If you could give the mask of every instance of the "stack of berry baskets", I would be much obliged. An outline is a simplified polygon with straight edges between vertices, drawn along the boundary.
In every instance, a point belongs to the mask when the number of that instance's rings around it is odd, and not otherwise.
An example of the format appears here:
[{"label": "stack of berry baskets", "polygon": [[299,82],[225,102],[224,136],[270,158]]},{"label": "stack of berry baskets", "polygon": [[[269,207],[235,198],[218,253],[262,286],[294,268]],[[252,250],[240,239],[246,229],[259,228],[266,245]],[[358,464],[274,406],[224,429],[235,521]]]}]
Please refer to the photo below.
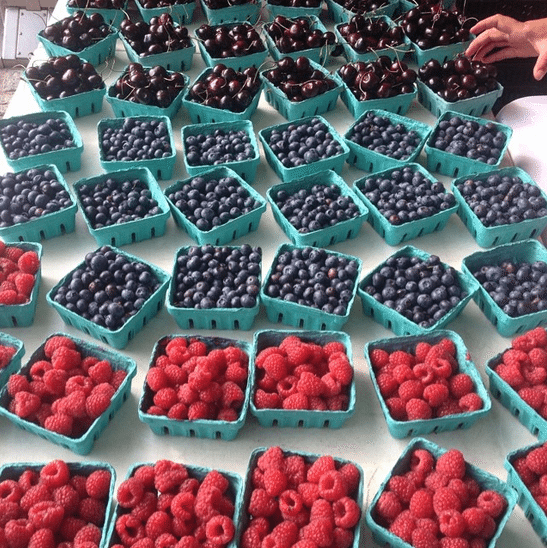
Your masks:
[{"label": "stack of berry baskets", "polygon": [[[351,346],[348,335],[342,332],[334,331],[319,332],[315,331],[261,330],[254,334],[251,371],[253,385],[250,403],[250,411],[264,427],[340,428],[355,413],[355,384]],[[305,370],[312,352],[318,358],[313,371]],[[274,379],[278,382],[273,387],[268,379]]]},{"label": "stack of berry baskets", "polygon": [[[547,249],[537,240],[525,240],[518,242],[500,245],[489,250],[476,252],[464,258],[462,262],[462,271],[479,283],[474,298],[479,307],[501,335],[507,337],[522,333],[547,323],[547,300],[545,296],[545,282],[547,278]],[[515,306],[511,306],[507,283],[512,284],[515,291],[520,291],[520,298]],[[531,281],[536,279],[535,286],[526,290],[528,297],[524,299],[525,286],[520,285],[526,280]],[[515,273],[522,265],[526,269],[516,277]],[[525,273],[527,278],[521,278]]]},{"label": "stack of berry baskets", "polygon": [[[417,528],[415,533],[405,526],[408,522],[403,513],[410,513],[408,519],[414,521],[417,516],[431,518],[439,528],[440,538],[478,537],[494,547],[516,504],[517,492],[495,476],[465,461],[462,453],[456,449],[446,450],[423,438],[414,438],[406,447],[372,500],[365,514],[367,526],[372,530],[373,539],[381,545],[388,545],[398,548],[402,548],[420,537],[423,546],[433,546],[438,539],[431,529]],[[409,477],[417,478],[419,485],[408,502],[402,502],[397,494],[408,484]],[[477,495],[469,498],[468,506],[462,508],[461,500],[457,494],[457,486],[463,481]],[[441,471],[449,476],[451,482],[446,485],[432,479]],[[429,489],[424,487],[427,480]],[[456,511],[457,506],[462,512]]]},{"label": "stack of berry baskets", "polygon": [[[291,545],[306,542],[315,544],[329,538],[337,538],[340,543],[349,548],[359,547],[361,512],[363,501],[363,469],[354,462],[327,454],[322,455],[285,450],[277,446],[256,448],[251,454],[245,478],[243,500],[238,518],[238,546],[248,546],[250,540],[266,531],[265,538],[277,544],[283,540]],[[326,511],[332,519],[324,519]],[[275,492],[279,496],[271,496],[269,492]]]},{"label": "stack of berry baskets", "polygon": [[[153,539],[169,537],[179,544],[184,544],[187,538],[196,543],[198,538],[219,548],[226,548],[235,546],[237,519],[241,507],[243,486],[241,477],[235,473],[164,459],[153,462],[133,463],[116,491],[116,502],[108,528],[104,546],[116,546],[130,548],[135,542],[155,544]],[[141,491],[145,501],[161,501],[168,492],[172,501],[166,510],[161,504],[153,504],[152,515],[139,524],[142,528],[133,527],[135,513],[140,510],[141,500],[133,494]],[[169,532],[170,528],[169,523],[183,523],[178,532]],[[211,499],[211,492],[218,496],[214,508]],[[195,491],[186,491],[190,485]]]},{"label": "stack of berry baskets", "polygon": [[[0,392],[0,413],[20,428],[80,455],[88,455],[96,441],[130,393],[132,380],[136,373],[136,362],[132,359],[95,344],[61,333],[53,333],[34,352],[23,367],[10,375]],[[65,395],[65,387],[81,381],[73,375],[59,374],[69,370],[76,371],[81,364],[89,365],[86,376],[91,389],[88,396],[81,390],[74,390]],[[48,378],[52,387],[44,393],[36,394],[29,382],[35,378]]]},{"label": "stack of berry baskets", "polygon": [[[249,360],[251,345],[243,341],[220,337],[212,337],[172,335],[164,337],[155,344],[139,403],[138,412],[139,419],[150,427],[155,434],[214,439],[233,440],[244,426],[247,414],[252,384]],[[202,357],[199,365],[191,371],[192,361],[190,352],[198,347]]]},{"label": "stack of berry baskets", "polygon": [[[430,334],[376,340],[365,345],[365,354],[371,378],[390,433],[394,437],[399,439],[407,437],[469,428],[479,419],[484,417],[491,410],[491,401],[478,372],[461,337],[453,331],[437,330]],[[403,375],[399,376],[402,371],[413,372],[419,381],[409,379]],[[391,366],[398,368],[397,375],[388,372]]]},{"label": "stack of berry baskets", "polygon": [[[329,17],[337,24],[349,21],[358,12],[345,8],[343,0],[326,0],[326,3]],[[368,15],[392,17],[399,6],[399,0],[382,0],[377,4],[381,4],[372,11],[364,12],[364,15],[368,16]]]},{"label": "stack of berry baskets", "polygon": [[22,358],[25,352],[24,342],[6,333],[0,332],[0,387],[4,385],[10,375],[20,368]]},{"label": "stack of berry baskets", "polygon": [[196,6],[196,0],[165,0],[157,7],[145,7],[147,3],[146,0],[136,0],[135,3],[138,10],[143,20],[149,23],[152,18],[160,16],[163,13],[167,11],[171,16],[174,22],[180,25],[186,25],[192,22],[193,17]]},{"label": "stack of berry baskets", "polygon": [[260,17],[261,3],[256,0],[240,0],[234,3],[226,0],[200,0],[200,5],[208,23],[212,25],[217,25],[234,22],[248,22],[252,24],[256,24]]},{"label": "stack of berry baskets", "polygon": [[485,367],[485,371],[489,380],[489,389],[492,395],[502,403],[532,434],[542,440],[547,439],[547,413],[543,404],[543,391],[546,384],[543,365],[547,351],[547,333],[544,327],[538,327],[514,338],[510,346],[504,351],[488,360]]},{"label": "stack of berry baskets", "polygon": [[[438,256],[432,255],[411,245],[407,245],[399,249],[386,260],[364,277],[359,284],[357,291],[361,299],[364,314],[370,316],[376,321],[399,336],[418,335],[432,332],[445,326],[459,315],[478,289],[478,283],[473,277],[465,273],[460,272],[446,264],[441,262]],[[424,316],[424,311],[417,322],[383,302],[379,298],[390,300],[395,296],[388,294],[382,295],[387,272],[383,271],[384,267],[388,268],[390,272],[395,272],[399,268],[410,268],[415,267],[422,270],[425,266],[429,272],[434,265],[441,275],[447,274],[447,280],[443,290],[436,302],[446,300],[444,294],[449,292],[451,299],[446,304],[444,309],[438,310],[431,316]],[[406,302],[407,292],[400,291],[393,302],[395,307],[399,305],[413,312],[409,307],[410,303]],[[423,290],[431,292],[431,286],[427,287],[425,282],[421,282]],[[401,264],[406,266],[396,266]]]},{"label": "stack of berry baskets", "polygon": [[23,242],[12,245],[6,244],[0,240],[0,257],[3,272],[11,272],[15,274],[13,287],[3,289],[0,293],[0,327],[26,327],[32,325],[36,312],[41,281],[41,265],[42,247],[40,243]]}]

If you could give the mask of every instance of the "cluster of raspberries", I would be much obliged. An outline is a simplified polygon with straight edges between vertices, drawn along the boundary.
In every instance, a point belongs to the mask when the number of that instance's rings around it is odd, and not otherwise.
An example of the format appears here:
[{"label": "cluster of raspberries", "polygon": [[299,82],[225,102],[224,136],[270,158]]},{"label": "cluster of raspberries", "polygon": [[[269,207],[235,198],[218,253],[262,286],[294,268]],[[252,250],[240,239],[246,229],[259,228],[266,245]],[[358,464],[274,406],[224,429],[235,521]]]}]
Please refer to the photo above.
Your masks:
[{"label": "cluster of raspberries", "polygon": [[370,351],[369,358],[379,391],[382,396],[392,418],[397,421],[424,420],[462,413],[477,411],[483,407],[483,401],[476,392],[475,384],[469,375],[460,371],[457,359],[457,350],[454,342],[447,337],[434,344],[422,340],[416,344],[414,351],[396,350],[390,352],[381,348],[375,348]]},{"label": "cluster of raspberries", "polygon": [[497,375],[516,391],[522,400],[536,411],[542,418],[547,419],[547,330],[542,327],[538,327],[513,339],[511,347],[503,352],[500,362],[493,369]]},{"label": "cluster of raspberries", "polygon": [[274,409],[336,411],[347,410],[349,401],[348,391],[353,379],[353,369],[343,343],[338,341],[330,341],[323,345],[313,342],[307,342],[295,335],[287,335],[278,346],[272,346],[262,349],[255,358],[256,374],[256,388],[253,399],[256,409]]},{"label": "cluster of raspberries", "polygon": [[148,414],[168,417],[175,420],[212,420],[237,421],[243,406],[248,376],[248,356],[243,350],[234,344],[225,344],[219,339],[212,339],[209,344],[202,339],[177,337],[166,337],[160,342],[145,380],[143,410]]},{"label": "cluster of raspberries", "polygon": [[35,278],[40,266],[40,260],[36,252],[31,250],[26,251],[16,246],[7,246],[4,242],[0,241],[0,305],[16,305],[28,303],[35,284],[36,278]]},{"label": "cluster of raspberries", "polygon": [[461,450],[451,449],[436,458],[428,449],[416,447],[410,455],[408,470],[390,477],[372,510],[372,517],[377,523],[416,548],[484,548],[496,532],[498,524],[508,505],[505,497],[500,493],[491,489],[484,489],[468,471]]},{"label": "cluster of raspberries", "polygon": [[533,447],[527,453],[517,457],[511,462],[511,464],[530,493],[541,509],[547,514],[547,441],[541,444]]},{"label": "cluster of raspberries", "polygon": [[39,425],[47,430],[73,438],[78,438],[85,434],[94,421],[107,410],[115,393],[127,375],[126,370],[113,368],[110,362],[92,355],[84,355],[74,340],[63,335],[52,335],[35,355],[36,359],[25,367],[25,372],[11,374],[7,382],[7,392],[9,396],[8,410],[19,417]]},{"label": "cluster of raspberries", "polygon": [[257,548],[289,546],[293,548],[350,548],[354,539],[354,531],[360,520],[361,512],[357,497],[362,478],[358,467],[350,462],[340,462],[329,455],[318,456],[313,462],[299,454],[285,453],[279,446],[273,446],[261,453],[249,473],[250,490],[244,504],[248,522],[242,531],[240,548]]},{"label": "cluster of raspberries", "polygon": [[54,460],[39,468],[27,467],[18,476],[12,475],[0,482],[0,544],[9,548],[53,548],[70,546],[74,548],[98,548],[101,542],[112,478],[110,471],[106,468],[95,465],[85,465],[93,471],[87,473],[61,460]]},{"label": "cluster of raspberries", "polygon": [[192,468],[169,460],[159,460],[152,464],[146,464],[136,467],[132,475],[121,483],[117,492],[118,509],[115,515],[115,532],[111,548],[157,548],[161,547],[198,548],[205,546],[212,548],[221,548],[231,542],[235,534],[235,527],[233,519],[235,507],[235,495],[228,476],[216,470],[209,470],[203,478],[200,474],[193,473]]},{"label": "cluster of raspberries", "polygon": [[11,346],[5,345],[0,344],[0,370],[4,369],[10,362],[12,358],[16,352],[16,348]]}]

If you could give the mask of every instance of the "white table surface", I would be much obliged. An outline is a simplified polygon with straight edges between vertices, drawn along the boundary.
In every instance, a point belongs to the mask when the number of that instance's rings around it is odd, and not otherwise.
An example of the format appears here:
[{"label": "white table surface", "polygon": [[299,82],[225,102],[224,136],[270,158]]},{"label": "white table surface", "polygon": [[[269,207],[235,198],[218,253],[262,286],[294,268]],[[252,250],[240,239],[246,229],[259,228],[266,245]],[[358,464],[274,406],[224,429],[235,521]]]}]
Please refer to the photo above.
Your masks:
[{"label": "white table surface", "polygon": [[[290,326],[269,323],[263,307],[250,331],[200,331],[182,332],[165,308],[120,352],[137,360],[138,372],[132,383],[131,395],[97,441],[89,455],[82,457],[16,427],[5,418],[0,418],[0,464],[61,458],[70,461],[107,461],[115,467],[118,484],[133,463],[167,458],[186,463],[224,469],[244,475],[250,453],[257,447],[279,445],[284,448],[342,457],[359,463],[364,471],[365,503],[370,500],[410,439],[396,440],[390,436],[370,379],[363,353],[365,342],[394,335],[362,313],[361,301],[357,296],[344,330],[350,335],[354,359],[357,394],[356,412],[341,429],[264,428],[249,414],[245,425],[235,440],[228,441],[154,435],[137,417],[137,406],[153,346],[158,339],[169,334],[219,335],[251,341],[255,331],[261,329],[294,329]],[[46,303],[45,294],[68,272],[81,262],[86,253],[98,247],[78,211],[74,233],[43,241],[42,281],[34,324],[30,327],[2,329],[25,343],[26,353],[22,363],[51,334],[58,331],[98,342],[72,327],[65,325],[56,311]],[[453,447],[461,449],[469,462],[505,480],[504,459],[510,451],[533,443],[537,440],[495,399],[490,413],[470,429],[427,436],[432,441],[446,448]],[[486,361],[509,346],[510,339],[501,337],[474,302],[470,302],[459,317],[448,326],[463,338],[483,379],[487,383],[484,367]],[[427,252],[438,254],[443,261],[459,269],[464,256],[480,249],[457,216],[453,215],[444,230],[409,242]],[[195,243],[170,217],[164,237],[124,246],[123,250],[140,257],[170,272],[177,248]],[[355,239],[331,246],[336,251],[360,257],[363,262],[362,277],[399,248],[388,246],[366,222]],[[102,113],[75,119],[84,142],[81,170],[65,174],[68,184],[103,172],[98,159],[96,126],[101,118],[114,116],[105,99]],[[256,231],[234,241],[233,245],[248,243],[263,249],[263,276],[269,268],[278,245],[289,241],[275,221],[269,206]],[[500,548],[535,547],[541,543],[517,505],[496,545]],[[162,188],[187,176],[181,156],[180,128],[191,122],[187,113],[182,109],[173,121],[178,157],[172,180],[159,182]],[[6,113],[6,117],[40,110],[22,81]],[[252,119],[256,131],[286,120],[262,99]],[[119,40],[115,58],[99,68],[107,83],[116,79],[128,61]],[[343,134],[354,120],[340,99],[335,110],[323,116]],[[263,157],[253,187],[264,196],[268,188],[279,181]],[[415,102],[406,115],[433,125],[434,117]],[[346,164],[341,174],[349,185],[366,174]],[[376,546],[363,520],[360,546]],[[188,73],[192,81],[204,66],[197,51],[193,67]],[[205,21],[197,7],[190,30]],[[53,12],[58,19],[67,15],[62,5]],[[37,48],[34,62],[45,57],[44,50]],[[2,172],[11,171],[2,159]],[[449,178],[439,177],[448,185]]]}]

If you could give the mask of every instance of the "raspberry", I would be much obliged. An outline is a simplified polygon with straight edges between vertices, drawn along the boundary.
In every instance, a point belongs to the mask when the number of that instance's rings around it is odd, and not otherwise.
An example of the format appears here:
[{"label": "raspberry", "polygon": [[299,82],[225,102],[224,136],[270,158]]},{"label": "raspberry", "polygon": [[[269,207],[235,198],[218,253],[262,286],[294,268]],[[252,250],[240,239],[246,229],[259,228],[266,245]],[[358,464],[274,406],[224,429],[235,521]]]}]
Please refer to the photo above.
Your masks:
[{"label": "raspberry", "polygon": [[404,512],[399,514],[389,527],[389,531],[393,534],[399,537],[406,542],[410,543],[412,539],[412,533],[416,527],[416,522],[414,518],[409,514]]},{"label": "raspberry", "polygon": [[316,519],[309,522],[310,523],[301,528],[300,533],[302,538],[312,540],[321,548],[327,548],[332,544],[333,538],[333,525],[331,521],[327,519]]},{"label": "raspberry", "polygon": [[526,463],[529,469],[540,476],[547,473],[547,446],[543,445],[531,450],[526,456]]},{"label": "raspberry", "polygon": [[344,353],[335,359],[329,359],[328,366],[329,370],[337,380],[341,382],[344,385],[348,385],[352,382],[353,376],[353,369],[348,358]]},{"label": "raspberry", "polygon": [[406,403],[401,398],[397,397],[393,397],[386,399],[385,403],[388,409],[390,416],[395,420],[402,421],[407,419],[406,408]]},{"label": "raspberry", "polygon": [[72,392],[64,398],[57,400],[58,404],[57,409],[58,411],[76,418],[83,418],[87,416],[86,405],[86,397],[84,392],[81,390]]},{"label": "raspberry", "polygon": [[469,393],[462,397],[458,400],[458,404],[462,412],[466,413],[473,412],[480,410],[483,406],[483,402],[479,395],[475,393]]},{"label": "raspberry", "polygon": [[465,539],[461,537],[457,538],[443,537],[440,541],[440,548],[470,548],[469,542]]},{"label": "raspberry", "polygon": [[275,468],[269,468],[264,471],[264,487],[270,496],[278,496],[286,489],[288,482],[287,478],[285,474],[282,470]]},{"label": "raspberry", "polygon": [[305,394],[301,393],[296,393],[288,396],[283,400],[282,405],[282,409],[295,410],[304,410],[309,409],[309,402],[308,398]]},{"label": "raspberry", "polygon": [[389,354],[386,350],[379,348],[374,348],[369,352],[369,356],[370,362],[373,368],[377,370],[382,368],[388,364],[390,358]]},{"label": "raspberry", "polygon": [[318,483],[323,473],[336,469],[336,465],[333,457],[329,455],[322,455],[317,458],[310,467],[307,472],[306,480],[314,483]]},{"label": "raspberry", "polygon": [[170,533],[172,525],[170,515],[165,511],[154,511],[148,518],[145,523],[145,532],[148,537],[154,540],[161,535],[165,533]]},{"label": "raspberry", "polygon": [[505,510],[508,504],[504,496],[495,491],[487,489],[481,492],[477,498],[477,506],[483,509],[487,514],[495,519],[501,515]]},{"label": "raspberry", "polygon": [[474,390],[474,385],[473,381],[469,375],[465,373],[459,373],[452,376],[449,380],[449,386],[451,395],[456,398],[460,398]]},{"label": "raspberry", "polygon": [[547,351],[543,348],[534,347],[528,352],[528,356],[533,367],[538,367],[545,368],[547,365]]},{"label": "raspberry", "polygon": [[43,483],[39,483],[41,484],[33,485],[27,489],[25,493],[21,498],[19,502],[21,509],[27,512],[31,507],[39,502],[51,500],[51,493],[47,486]]},{"label": "raspberry", "polygon": [[59,504],[53,501],[42,501],[33,505],[28,511],[28,517],[33,526],[37,529],[46,528],[50,529],[53,531],[57,531],[64,517],[64,508]]},{"label": "raspberry", "polygon": [[220,403],[221,401],[221,406],[226,407],[233,408],[237,410],[241,408],[245,399],[245,394],[239,385],[232,381],[228,381],[222,384],[221,394]]},{"label": "raspberry", "polygon": [[269,376],[278,381],[280,381],[287,377],[289,371],[286,357],[279,353],[271,354],[265,358],[262,366],[263,368]]},{"label": "raspberry", "polygon": [[15,394],[13,401],[14,405],[13,412],[19,417],[24,418],[28,418],[35,414],[40,407],[41,403],[40,397],[30,392],[24,391],[20,391]]},{"label": "raspberry", "polygon": [[10,548],[25,548],[28,546],[31,537],[35,531],[35,528],[29,520],[25,518],[20,518],[18,519],[14,519],[7,522],[4,528],[4,534],[7,542]]},{"label": "raspberry", "polygon": [[417,363],[424,362],[432,346],[431,344],[424,341],[419,341],[416,346],[414,352]]},{"label": "raspberry", "polygon": [[116,519],[115,526],[115,530],[123,545],[128,546],[134,545],[135,542],[145,537],[145,528],[143,523],[130,514],[122,514]]},{"label": "raspberry", "polygon": [[447,510],[442,512],[438,517],[440,531],[447,537],[454,538],[462,536],[466,529],[466,522],[460,512],[455,510]]},{"label": "raspberry", "polygon": [[39,529],[33,533],[29,541],[28,548],[55,548],[56,546],[54,532],[49,529]]},{"label": "raspberry", "polygon": [[334,521],[336,526],[346,529],[351,529],[359,522],[361,514],[359,506],[355,500],[348,496],[344,496],[334,502],[333,507]]},{"label": "raspberry", "polygon": [[455,492],[447,487],[440,487],[433,493],[433,507],[435,514],[439,517],[444,512],[448,510],[455,510],[459,512],[461,509],[461,501]]},{"label": "raspberry", "polygon": [[431,518],[434,516],[433,503],[433,496],[431,491],[427,489],[417,489],[412,495],[409,502],[409,509],[412,515],[416,518]]},{"label": "raspberry", "polygon": [[414,358],[411,353],[400,350],[396,350],[389,355],[389,364],[394,366],[403,365],[409,368],[413,367],[415,363]]},{"label": "raspberry", "polygon": [[[543,327],[538,327],[531,330],[526,334],[528,339],[531,341],[534,346],[538,347],[542,347],[547,348],[547,330]],[[514,347],[514,340],[513,345]]]},{"label": "raspberry", "polygon": [[22,304],[18,302],[18,296],[16,291],[12,289],[8,289],[6,290],[0,290],[0,305],[6,305],[8,306],[18,304]]},{"label": "raspberry", "polygon": [[406,402],[405,409],[408,420],[425,420],[429,419],[434,415],[430,406],[424,399],[413,398]]},{"label": "raspberry", "polygon": [[375,506],[375,511],[381,519],[391,523],[400,515],[403,510],[403,506],[396,494],[390,491],[383,491],[380,495]]},{"label": "raspberry", "polygon": [[283,458],[283,470],[287,478],[288,484],[294,488],[295,488],[306,480],[307,466],[304,458],[300,455],[289,455]]},{"label": "raspberry", "polygon": [[296,385],[298,392],[307,396],[320,396],[323,392],[324,388],[322,387],[324,386],[321,378],[310,372],[304,372],[298,380]]},{"label": "raspberry", "polygon": [[214,545],[224,545],[229,543],[233,538],[235,534],[235,528],[233,520],[227,516],[217,515],[212,518],[207,522],[205,530],[206,536]]},{"label": "raspberry", "polygon": [[397,381],[391,374],[387,373],[380,373],[376,378],[376,383],[378,386],[379,391],[383,398],[386,399],[396,394],[399,385]]},{"label": "raspberry", "polygon": [[267,517],[272,515],[278,508],[278,504],[276,500],[267,493],[265,489],[258,488],[252,491],[248,505],[248,511],[251,516],[256,517]]},{"label": "raspberry", "polygon": [[60,504],[65,510],[65,514],[68,515],[71,513],[74,513],[79,503],[80,497],[77,492],[72,486],[67,484],[59,487],[53,490],[52,496],[54,501]]},{"label": "raspberry", "polygon": [[478,535],[482,530],[484,526],[486,516],[485,511],[481,508],[475,506],[469,507],[463,510],[462,515],[465,521],[465,527],[468,534],[473,535]]},{"label": "raspberry", "polygon": [[40,482],[42,482],[51,489],[53,489],[68,484],[71,474],[70,470],[67,463],[60,459],[56,459],[43,466],[39,473]]},{"label": "raspberry", "polygon": [[412,399],[417,398],[421,398],[423,394],[423,386],[421,382],[417,380],[407,380],[400,383],[398,391],[398,395],[403,401],[407,402]]},{"label": "raspberry", "polygon": [[391,373],[398,383],[401,384],[408,380],[415,380],[415,378],[412,367],[406,364],[398,364],[391,368]]},{"label": "raspberry", "polygon": [[425,386],[423,393],[423,397],[430,407],[435,408],[439,407],[442,403],[446,402],[449,396],[449,390],[447,386],[440,383],[436,382]]},{"label": "raspberry", "polygon": [[460,479],[464,477],[466,473],[466,464],[462,452],[456,449],[450,449],[438,457],[436,464],[436,470],[446,475],[450,478],[458,478]]},{"label": "raspberry", "polygon": [[387,488],[397,494],[399,498],[403,503],[408,504],[412,496],[416,490],[416,486],[408,477],[401,475],[394,475],[388,480]]},{"label": "raspberry", "polygon": [[7,246],[4,248],[3,255],[4,257],[16,263],[23,254],[25,252],[24,249],[20,248],[16,246]]},{"label": "raspberry", "polygon": [[118,488],[117,493],[117,498],[118,504],[124,508],[134,508],[142,499],[144,495],[144,486],[143,482],[135,477],[130,477],[123,481]]},{"label": "raspberry", "polygon": [[28,380],[25,376],[20,374],[14,373],[9,376],[7,383],[7,390],[9,395],[13,397],[17,392],[21,391],[25,391],[30,392],[31,388]]},{"label": "raspberry", "polygon": [[318,484],[319,488],[319,495],[323,498],[331,502],[347,496],[347,485],[343,475],[338,471],[332,469],[321,474]]},{"label": "raspberry", "polygon": [[15,275],[14,281],[17,292],[23,296],[27,301],[30,296],[32,292],[35,283],[35,279],[34,275],[28,273],[20,272]]},{"label": "raspberry", "polygon": [[80,529],[76,534],[74,538],[74,543],[75,547],[85,542],[90,542],[98,546],[101,540],[102,532],[100,528],[93,524],[88,524]]}]

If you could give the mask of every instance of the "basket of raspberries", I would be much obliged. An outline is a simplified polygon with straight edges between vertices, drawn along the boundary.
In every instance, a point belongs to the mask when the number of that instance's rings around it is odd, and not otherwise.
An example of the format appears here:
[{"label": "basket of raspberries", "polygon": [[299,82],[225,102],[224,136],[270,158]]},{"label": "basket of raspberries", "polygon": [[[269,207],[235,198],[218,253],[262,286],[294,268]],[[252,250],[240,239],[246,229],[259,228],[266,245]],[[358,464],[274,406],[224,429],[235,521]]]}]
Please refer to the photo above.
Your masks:
[{"label": "basket of raspberries", "polygon": [[4,384],[9,376],[20,367],[21,360],[25,350],[24,345],[22,341],[5,333],[0,332],[0,387]]}]

